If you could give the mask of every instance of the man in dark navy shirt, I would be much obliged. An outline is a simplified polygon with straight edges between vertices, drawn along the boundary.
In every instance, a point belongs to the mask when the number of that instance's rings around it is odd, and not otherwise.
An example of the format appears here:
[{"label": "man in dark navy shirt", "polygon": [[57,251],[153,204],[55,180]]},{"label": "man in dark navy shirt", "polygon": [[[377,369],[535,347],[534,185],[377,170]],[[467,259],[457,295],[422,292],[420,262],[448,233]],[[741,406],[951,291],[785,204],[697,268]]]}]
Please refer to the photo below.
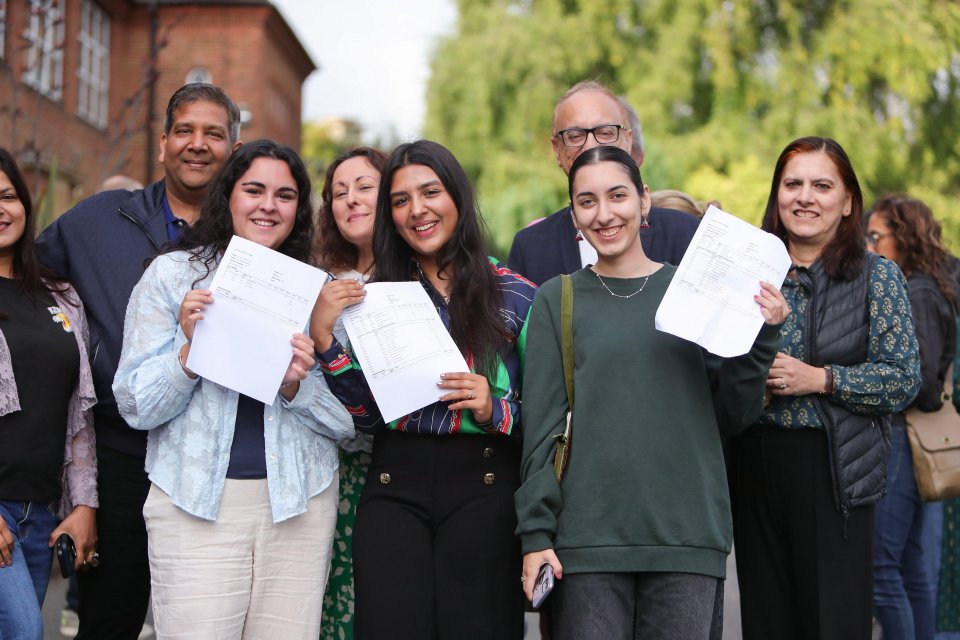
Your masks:
[{"label": "man in dark navy shirt", "polygon": [[[601,84],[590,81],[576,84],[559,101],[554,111],[552,144],[558,165],[567,174],[575,159],[584,151],[602,144],[619,147],[631,153],[638,165],[642,165],[644,157],[639,121],[631,108]],[[560,274],[568,274],[596,261],[596,251],[585,241],[578,241],[569,206],[518,232],[515,236],[508,260],[509,267],[538,285]],[[688,214],[673,210],[654,207],[650,211],[648,219],[649,227],[641,230],[642,245],[646,255],[655,261],[678,265],[698,225],[698,220]],[[570,136],[571,130],[579,130],[577,135]]]},{"label": "man in dark navy shirt", "polygon": [[41,261],[72,284],[82,299],[89,322],[91,364],[98,401],[93,413],[97,440],[99,509],[96,516],[100,566],[78,575],[80,595],[78,640],[135,640],[141,632],[149,601],[150,580],[146,533],[142,510],[150,484],[145,472],[146,432],[132,430],[120,417],[111,388],[121,352],[124,318],[129,298],[148,261],[169,244],[177,242],[183,229],[197,219],[208,188],[232,152],[239,147],[240,114],[236,106],[222,90],[210,84],[194,83],[181,87],[168,102],[158,155],[164,169],[164,179],[136,191],[116,190],[103,192],[82,201],[50,225],[37,240]]}]

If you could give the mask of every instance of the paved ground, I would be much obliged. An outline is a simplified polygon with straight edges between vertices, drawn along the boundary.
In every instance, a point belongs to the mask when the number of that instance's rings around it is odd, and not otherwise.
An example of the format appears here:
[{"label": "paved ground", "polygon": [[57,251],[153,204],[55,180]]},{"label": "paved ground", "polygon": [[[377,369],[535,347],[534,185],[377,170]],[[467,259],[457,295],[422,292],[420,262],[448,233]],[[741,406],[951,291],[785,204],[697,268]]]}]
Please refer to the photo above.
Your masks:
[{"label": "paved ground", "polygon": [[[64,606],[67,588],[67,581],[60,576],[59,568],[54,562],[54,568],[52,572],[47,594],[42,611],[44,623],[44,640],[64,640],[64,636],[59,633],[60,613]],[[155,636],[151,634],[142,640],[154,640]],[[152,622],[152,617],[148,612],[148,621]]]},{"label": "paved ground", "polygon": [[[741,634],[739,604],[739,591],[737,587],[736,570],[733,553],[727,562],[727,578],[725,586],[724,619],[724,627],[723,640],[741,640]],[[55,567],[43,609],[45,631],[44,640],[64,640],[59,631],[59,621],[60,611],[63,606],[67,586],[67,582],[59,576],[59,570]],[[527,614],[527,640],[540,640],[537,614]],[[879,639],[879,632],[875,627],[874,634],[874,640]],[[154,636],[150,635],[147,640],[153,640]]]},{"label": "paved ground", "polygon": [[[44,625],[44,640],[65,640],[59,632],[60,612],[64,604],[67,585],[67,581],[61,578],[57,567],[55,567],[51,579],[43,609]],[[735,569],[732,555],[728,562],[728,578],[725,589],[724,621],[725,621],[723,640],[740,640],[739,609],[739,593],[736,588]],[[524,640],[540,640],[539,627],[539,622],[537,614],[527,614],[527,633]],[[147,640],[154,640],[152,634]]]}]

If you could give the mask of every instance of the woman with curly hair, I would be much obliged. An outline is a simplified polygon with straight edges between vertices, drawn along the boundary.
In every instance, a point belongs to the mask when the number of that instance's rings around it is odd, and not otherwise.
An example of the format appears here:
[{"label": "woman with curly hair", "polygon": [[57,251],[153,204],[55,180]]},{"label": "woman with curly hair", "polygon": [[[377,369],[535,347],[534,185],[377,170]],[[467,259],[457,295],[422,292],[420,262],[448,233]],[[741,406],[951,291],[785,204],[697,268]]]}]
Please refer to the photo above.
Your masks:
[{"label": "woman with curly hair", "polygon": [[[387,160],[386,153],[370,147],[360,147],[343,153],[331,163],[326,172],[318,217],[318,239],[315,250],[318,265],[330,273],[333,280],[324,289],[318,301],[318,306],[324,305],[347,283],[367,281],[373,272],[373,230],[381,173]],[[353,637],[354,587],[352,560],[353,547],[352,534],[356,517],[356,510],[370,461],[372,438],[364,434],[354,434],[339,441],[340,452],[340,499],[329,580],[324,598],[323,627],[320,640],[336,640]],[[347,338],[342,323],[337,322],[334,331],[340,341],[346,344]]]},{"label": "woman with curly hair", "polygon": [[245,144],[231,156],[211,188],[197,223],[185,235],[178,248],[157,258],[148,268],[131,296],[125,323],[123,350],[114,386],[120,412],[132,428],[149,430],[146,467],[152,485],[143,509],[148,535],[153,607],[157,637],[272,637],[316,639],[320,631],[322,593],[326,583],[337,505],[337,440],[353,431],[348,415],[334,398],[314,364],[312,340],[299,332],[291,337],[291,360],[274,401],[269,406],[199,376],[186,366],[196,324],[215,299],[207,288],[233,234],[307,262],[312,246],[313,218],[310,202],[311,185],[304,164],[292,149],[266,139]]},{"label": "woman with curly hair", "polygon": [[[942,507],[940,503],[925,504],[919,497],[903,412],[893,415],[891,450],[887,470],[887,493],[878,503],[876,509],[874,567],[874,605],[886,640],[934,638],[938,578],[929,571],[939,563],[931,563],[926,554],[939,554],[940,529],[942,525]],[[878,201],[868,219],[866,241],[868,249],[896,263],[907,278],[907,287],[919,345],[922,379],[919,394],[909,407],[928,412],[941,409],[944,380],[953,359],[956,346],[956,305],[958,296],[950,269],[951,258],[941,242],[941,227],[926,204],[906,195],[889,195]]]}]

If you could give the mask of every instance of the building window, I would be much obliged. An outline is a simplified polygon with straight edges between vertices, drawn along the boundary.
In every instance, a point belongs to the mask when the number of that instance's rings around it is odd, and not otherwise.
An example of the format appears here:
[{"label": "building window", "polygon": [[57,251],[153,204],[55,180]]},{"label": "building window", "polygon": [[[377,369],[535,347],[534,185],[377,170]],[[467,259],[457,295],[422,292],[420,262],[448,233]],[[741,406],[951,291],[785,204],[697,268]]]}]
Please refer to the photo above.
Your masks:
[{"label": "building window", "polygon": [[4,52],[5,46],[6,24],[6,0],[0,0],[0,61],[5,60]]},{"label": "building window", "polygon": [[60,100],[62,91],[64,23],[64,0],[29,0],[29,14],[28,25],[24,35],[28,45],[25,70],[22,81],[53,100]]},{"label": "building window", "polygon": [[77,115],[101,129],[106,128],[108,119],[110,31],[111,25],[109,15],[92,0],[82,0],[81,9],[81,23],[78,38],[80,45],[80,61],[78,71],[78,98]]}]

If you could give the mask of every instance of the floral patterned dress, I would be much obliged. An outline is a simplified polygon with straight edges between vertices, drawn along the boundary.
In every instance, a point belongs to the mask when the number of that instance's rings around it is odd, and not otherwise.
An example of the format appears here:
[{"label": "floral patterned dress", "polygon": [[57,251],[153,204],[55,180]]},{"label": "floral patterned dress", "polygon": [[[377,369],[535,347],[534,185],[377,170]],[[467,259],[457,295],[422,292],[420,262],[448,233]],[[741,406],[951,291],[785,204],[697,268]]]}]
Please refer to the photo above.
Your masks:
[{"label": "floral patterned dress", "polygon": [[[354,603],[354,584],[352,566],[352,537],[357,507],[362,492],[371,458],[370,454],[372,437],[359,435],[354,440],[340,441],[340,479],[338,513],[327,586],[324,596],[320,640],[353,640]],[[351,270],[336,275],[341,279],[347,278],[366,281],[366,277],[355,270]],[[342,342],[346,343],[346,333],[339,321],[334,333]]]},{"label": "floral patterned dress", "polygon": [[358,501],[361,495],[371,457],[366,451],[350,452],[340,449],[340,496],[329,578],[323,602],[323,613],[320,640],[349,640],[353,638],[354,588],[352,566],[352,535]]}]

